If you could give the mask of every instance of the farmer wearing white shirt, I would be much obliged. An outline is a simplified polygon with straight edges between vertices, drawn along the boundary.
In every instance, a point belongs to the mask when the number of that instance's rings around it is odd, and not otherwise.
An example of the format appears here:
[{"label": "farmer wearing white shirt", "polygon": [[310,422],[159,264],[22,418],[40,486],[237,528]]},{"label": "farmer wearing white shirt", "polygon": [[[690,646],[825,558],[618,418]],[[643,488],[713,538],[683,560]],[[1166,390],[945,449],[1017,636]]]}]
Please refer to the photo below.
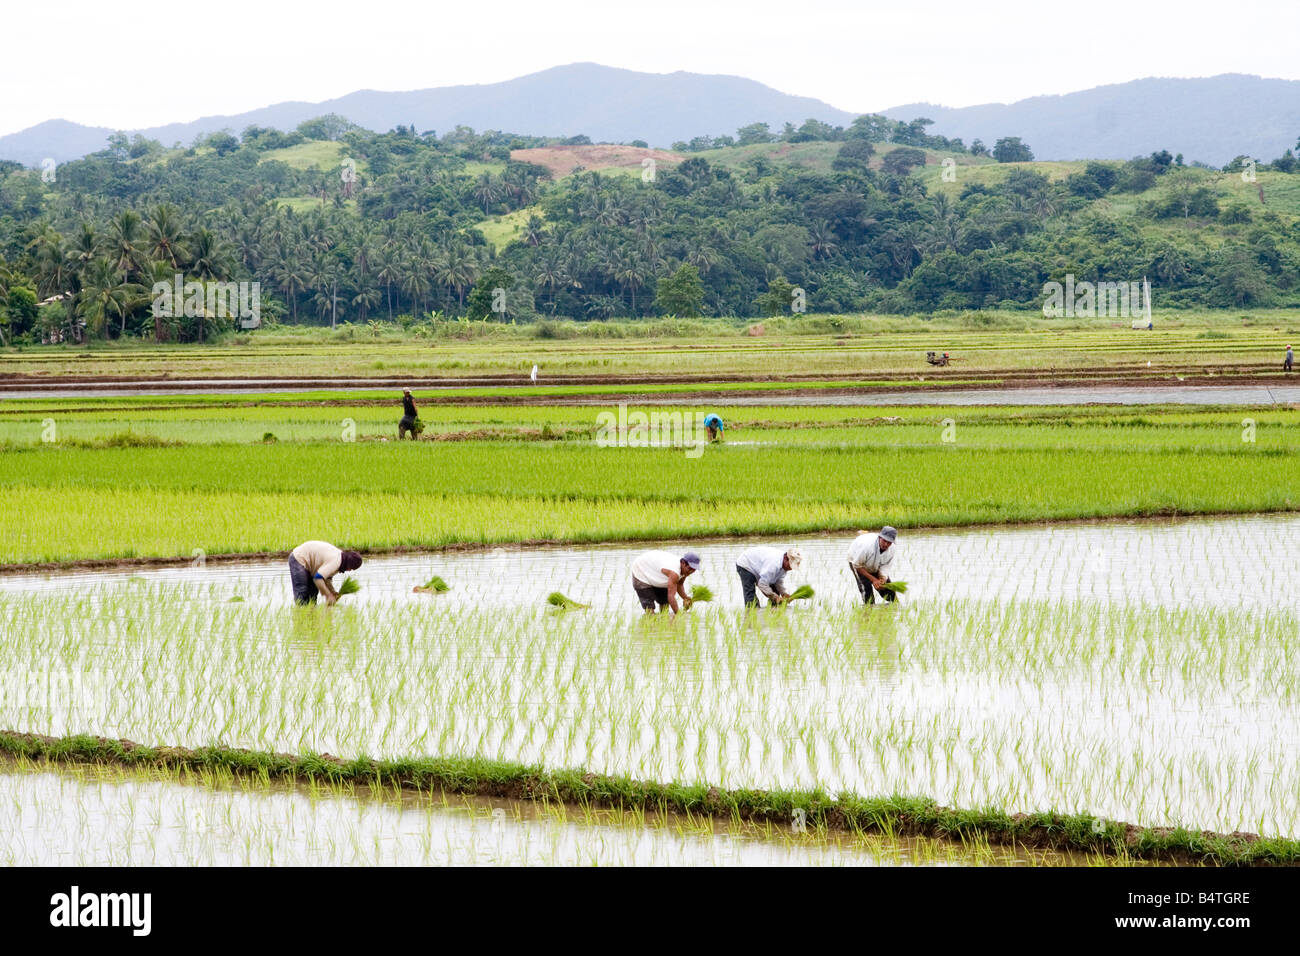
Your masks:
[{"label": "farmer wearing white shirt", "polygon": [[641,606],[646,613],[651,613],[658,607],[661,612],[667,606],[675,615],[679,610],[677,599],[680,595],[684,608],[689,608],[693,602],[684,589],[684,579],[699,568],[701,558],[693,551],[680,556],[664,551],[649,551],[636,558],[631,567],[633,587]]},{"label": "farmer wearing white shirt", "polygon": [[851,543],[848,556],[850,569],[865,604],[873,606],[877,589],[887,603],[896,599],[892,590],[879,590],[881,585],[891,580],[885,570],[896,556],[893,547],[897,534],[893,527],[884,526],[878,534],[863,532]]},{"label": "farmer wearing white shirt", "polygon": [[757,607],[759,603],[756,590],[768,598],[770,607],[788,601],[790,596],[783,585],[787,571],[798,569],[802,562],[801,552],[793,549],[787,550],[772,547],[756,546],[745,551],[738,560],[736,567],[741,580],[745,607]]},{"label": "farmer wearing white shirt", "polygon": [[298,605],[315,604],[319,595],[323,596],[329,606],[337,602],[338,594],[332,586],[332,579],[337,573],[355,570],[362,565],[362,557],[358,552],[340,549],[330,543],[318,540],[312,540],[300,544],[291,552],[288,560],[294,599]]}]

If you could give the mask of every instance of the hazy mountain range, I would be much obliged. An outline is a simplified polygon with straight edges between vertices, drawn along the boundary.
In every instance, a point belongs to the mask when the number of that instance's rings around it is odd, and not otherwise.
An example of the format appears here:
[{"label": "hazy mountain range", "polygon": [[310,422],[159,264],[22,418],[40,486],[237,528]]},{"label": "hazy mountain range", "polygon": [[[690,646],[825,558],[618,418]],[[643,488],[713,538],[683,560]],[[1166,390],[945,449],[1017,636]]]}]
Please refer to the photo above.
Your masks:
[{"label": "hazy mountain range", "polygon": [[[166,144],[191,144],[197,136],[226,128],[237,134],[250,124],[290,130],[306,119],[333,111],[370,130],[385,131],[399,124],[443,132],[460,125],[542,136],[588,135],[595,142],[627,142],[638,138],[658,147],[699,135],[733,134],[738,127],[763,120],[779,131],[786,122],[800,123],[809,117],[845,126],[857,115],[812,98],[793,96],[743,77],[678,72],[657,75],[579,62],[498,83],[434,88],[407,92],[360,91],[320,103],[285,102],[238,114],[130,131]],[[875,110],[898,120],[926,116],[936,121],[930,132],[993,144],[1000,136],[1019,135],[1040,159],[1124,159],[1162,149],[1219,166],[1242,153],[1267,161],[1295,145],[1300,132],[1300,82],[1229,74],[1199,79],[1143,79],[1064,95],[1035,97],[1012,103],[953,108],[921,103]],[[0,138],[0,158],[37,166],[46,156],[62,162],[102,149],[113,130],[54,119]]]}]

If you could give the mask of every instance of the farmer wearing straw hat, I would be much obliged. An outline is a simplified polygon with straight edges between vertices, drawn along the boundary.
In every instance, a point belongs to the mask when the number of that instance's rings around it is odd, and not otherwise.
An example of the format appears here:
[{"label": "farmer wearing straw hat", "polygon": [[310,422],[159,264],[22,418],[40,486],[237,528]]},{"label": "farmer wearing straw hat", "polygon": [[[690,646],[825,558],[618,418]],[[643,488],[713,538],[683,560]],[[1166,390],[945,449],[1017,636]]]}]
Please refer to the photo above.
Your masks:
[{"label": "farmer wearing straw hat", "polygon": [[791,598],[783,585],[786,572],[799,569],[803,561],[801,552],[795,549],[785,549],[762,546],[756,546],[745,551],[737,561],[736,568],[741,580],[745,607],[759,607],[757,592],[767,597],[770,606],[784,603]]},{"label": "farmer wearing straw hat", "polygon": [[894,591],[880,588],[891,580],[884,570],[893,561],[895,554],[893,548],[897,533],[893,527],[884,526],[878,534],[861,532],[850,545],[848,557],[850,569],[865,604],[874,606],[877,590],[887,603],[895,600]]},{"label": "farmer wearing straw hat", "polygon": [[632,584],[640,605],[646,613],[653,613],[657,607],[661,613],[667,606],[674,615],[680,610],[676,598],[681,597],[684,608],[689,608],[693,602],[684,589],[684,580],[700,567],[700,557],[692,550],[679,557],[669,552],[656,550],[646,552],[635,559],[631,566]]},{"label": "farmer wearing straw hat", "polygon": [[355,570],[362,565],[362,557],[357,551],[343,550],[325,541],[312,540],[300,544],[290,553],[288,561],[295,603],[302,605],[316,604],[318,596],[324,596],[327,605],[336,604],[339,595],[331,582],[336,573]]}]

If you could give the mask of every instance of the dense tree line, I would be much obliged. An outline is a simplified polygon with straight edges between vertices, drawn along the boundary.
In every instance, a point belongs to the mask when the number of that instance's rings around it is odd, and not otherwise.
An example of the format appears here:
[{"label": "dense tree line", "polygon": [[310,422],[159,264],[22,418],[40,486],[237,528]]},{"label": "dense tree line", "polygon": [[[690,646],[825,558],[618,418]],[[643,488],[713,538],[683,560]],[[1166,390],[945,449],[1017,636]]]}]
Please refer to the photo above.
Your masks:
[{"label": "dense tree line", "polygon": [[[1225,171],[1190,168],[1165,151],[1121,163],[1093,163],[1057,182],[1030,168],[1014,167],[995,182],[929,190],[915,171],[933,150],[981,155],[989,151],[928,134],[924,118],[906,124],[866,115],[844,129],[810,122],[775,135],[761,123],[737,130],[734,143],[829,141],[838,144],[829,171],[817,171],[756,154],[733,168],[699,155],[649,176],[581,171],[555,183],[543,167],[511,161],[515,148],[586,142],[585,137],[559,141],[461,128],[440,135],[404,127],[373,135],[331,115],[307,122],[291,133],[251,127],[238,136],[217,132],[186,150],[117,135],[106,150],[60,167],[53,182],[13,164],[0,164],[0,338],[6,341],[142,335],[164,340],[203,340],[232,326],[229,314],[158,315],[151,289],[177,275],[194,282],[260,282],[263,316],[289,322],[327,324],[446,315],[504,319],[704,314],[746,316],[784,312],[903,311],[1037,306],[1043,283],[1069,272],[1099,282],[1150,276],[1168,305],[1246,306],[1293,301],[1300,242],[1295,225],[1246,193],[1223,204],[1215,179],[1264,166],[1242,156]],[[269,151],[312,142],[337,144],[340,166],[302,171],[267,156]],[[476,228],[484,219],[518,211],[523,221],[518,238],[495,251]],[[991,152],[1012,163],[1033,155],[1016,137],[1006,137]],[[1136,216],[1115,216],[1109,207],[1158,186],[1156,200],[1140,202]],[[1212,240],[1199,229],[1147,228],[1177,221],[1214,227]],[[1270,168],[1294,172],[1290,150]],[[685,147],[717,149],[714,139]]]}]

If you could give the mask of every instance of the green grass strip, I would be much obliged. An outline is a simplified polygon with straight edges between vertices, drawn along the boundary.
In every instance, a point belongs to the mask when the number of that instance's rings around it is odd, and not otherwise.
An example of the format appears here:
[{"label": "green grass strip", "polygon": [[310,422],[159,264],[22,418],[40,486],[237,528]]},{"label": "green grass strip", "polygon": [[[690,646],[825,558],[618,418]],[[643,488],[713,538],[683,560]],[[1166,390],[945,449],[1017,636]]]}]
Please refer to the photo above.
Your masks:
[{"label": "green grass strip", "polygon": [[575,770],[552,770],[510,762],[468,757],[429,757],[376,760],[361,756],[349,760],[325,754],[296,755],[213,746],[195,748],[143,746],[130,741],[75,734],[61,738],[0,730],[0,751],[31,759],[196,771],[213,768],[254,778],[356,783],[514,799],[548,800],[574,804],[679,812],[789,825],[801,809],[807,826],[890,835],[966,839],[981,837],[993,843],[1155,860],[1174,863],[1231,866],[1264,865],[1300,865],[1300,840],[1243,833],[1223,834],[1179,828],[1144,828],[1082,814],[1045,812],[1009,814],[998,810],[966,810],[943,807],[926,798],[901,796],[866,798],[846,792],[832,798],[822,790],[724,790],[713,786],[650,782]]}]

